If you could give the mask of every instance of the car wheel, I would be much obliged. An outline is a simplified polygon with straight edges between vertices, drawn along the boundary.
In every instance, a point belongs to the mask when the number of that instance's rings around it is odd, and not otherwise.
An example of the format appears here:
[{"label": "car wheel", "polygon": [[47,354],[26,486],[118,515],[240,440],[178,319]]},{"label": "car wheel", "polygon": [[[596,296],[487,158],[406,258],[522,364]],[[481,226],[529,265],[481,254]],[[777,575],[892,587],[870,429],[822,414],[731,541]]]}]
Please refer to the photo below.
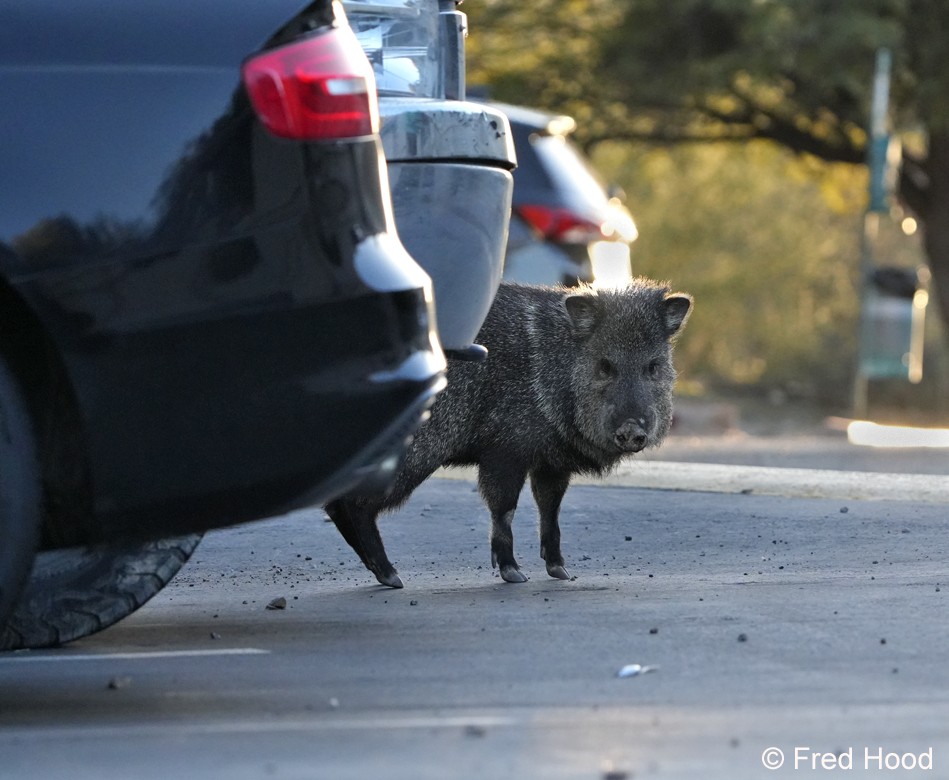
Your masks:
[{"label": "car wheel", "polygon": [[4,360],[0,356],[0,627],[14,605],[30,570],[37,545],[42,516],[42,492],[34,430],[32,420],[18,383]]},{"label": "car wheel", "polygon": [[100,631],[135,611],[165,586],[190,557],[201,538],[200,533],[158,541],[105,543],[91,546],[44,551],[36,555],[32,570],[6,625],[0,633],[0,650],[57,646]]}]

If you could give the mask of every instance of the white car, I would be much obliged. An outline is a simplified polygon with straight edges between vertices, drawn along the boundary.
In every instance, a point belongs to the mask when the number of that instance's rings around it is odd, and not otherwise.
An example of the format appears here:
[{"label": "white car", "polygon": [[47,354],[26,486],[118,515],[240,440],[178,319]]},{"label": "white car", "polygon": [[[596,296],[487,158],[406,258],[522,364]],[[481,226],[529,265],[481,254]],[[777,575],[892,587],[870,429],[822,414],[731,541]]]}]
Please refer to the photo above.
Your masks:
[{"label": "white car", "polygon": [[576,128],[574,118],[500,103],[489,103],[491,107],[504,111],[511,124],[518,164],[514,177],[513,211],[505,261],[504,279],[525,283],[575,285],[582,282],[600,286],[623,286],[631,280],[631,244],[638,235],[634,220],[618,193],[611,193],[581,151],[569,138]]}]

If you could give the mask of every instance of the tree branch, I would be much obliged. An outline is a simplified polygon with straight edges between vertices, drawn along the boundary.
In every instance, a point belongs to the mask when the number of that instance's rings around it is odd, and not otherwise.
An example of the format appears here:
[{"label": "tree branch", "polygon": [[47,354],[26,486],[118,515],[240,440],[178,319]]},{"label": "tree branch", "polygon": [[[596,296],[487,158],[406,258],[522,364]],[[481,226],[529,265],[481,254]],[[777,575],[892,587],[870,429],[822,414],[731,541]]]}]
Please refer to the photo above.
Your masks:
[{"label": "tree branch", "polygon": [[739,128],[732,128],[729,133],[715,132],[703,132],[681,130],[664,127],[651,130],[638,130],[626,128],[588,136],[583,146],[588,148],[605,141],[632,141],[665,144],[733,142],[746,141],[753,139],[754,135]]},{"label": "tree branch", "polygon": [[792,120],[773,110],[760,105],[750,96],[733,87],[730,91],[732,97],[740,101],[743,107],[741,111],[723,111],[710,104],[707,100],[697,106],[697,110],[720,122],[745,127],[751,136],[771,140],[784,145],[796,152],[807,153],[831,162],[860,163],[865,162],[866,151],[851,144],[840,133],[836,141],[821,138],[801,128]]}]

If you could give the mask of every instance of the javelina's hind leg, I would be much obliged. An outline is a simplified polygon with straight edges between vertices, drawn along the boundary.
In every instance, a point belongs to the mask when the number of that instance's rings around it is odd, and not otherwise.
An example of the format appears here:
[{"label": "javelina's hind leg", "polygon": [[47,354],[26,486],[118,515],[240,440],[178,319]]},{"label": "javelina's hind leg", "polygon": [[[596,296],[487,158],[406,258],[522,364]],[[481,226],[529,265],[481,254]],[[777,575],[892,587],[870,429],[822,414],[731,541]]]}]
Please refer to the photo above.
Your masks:
[{"label": "javelina's hind leg", "polygon": [[388,558],[376,522],[380,507],[364,499],[352,498],[342,498],[332,502],[325,507],[327,513],[345,540],[356,552],[364,564],[376,577],[379,583],[394,588],[402,588],[403,584],[395,568]]},{"label": "javelina's hind leg", "polygon": [[479,485],[481,494],[491,513],[491,547],[492,565],[499,568],[501,576],[506,582],[519,583],[527,581],[527,577],[521,572],[513,553],[513,538],[512,523],[520,492],[527,474],[523,472],[513,473],[509,464],[493,464],[482,462],[479,468]]},{"label": "javelina's hind leg", "polygon": [[569,474],[555,471],[535,470],[531,475],[532,492],[539,511],[541,556],[545,561],[548,574],[554,578],[566,580],[570,577],[564,567],[564,562],[561,550],[559,522],[559,511],[562,499],[569,484]]},{"label": "javelina's hind leg", "polygon": [[334,524],[344,539],[354,550],[364,564],[368,566],[365,555],[356,530],[347,507],[351,499],[339,499],[327,504],[324,508],[329,518]]}]

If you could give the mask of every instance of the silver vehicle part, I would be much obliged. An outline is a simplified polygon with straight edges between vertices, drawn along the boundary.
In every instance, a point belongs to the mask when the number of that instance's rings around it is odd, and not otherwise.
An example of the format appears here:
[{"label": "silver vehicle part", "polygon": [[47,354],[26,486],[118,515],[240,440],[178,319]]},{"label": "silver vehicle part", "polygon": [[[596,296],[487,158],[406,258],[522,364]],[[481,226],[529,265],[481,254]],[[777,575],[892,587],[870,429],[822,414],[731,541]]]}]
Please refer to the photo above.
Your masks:
[{"label": "silver vehicle part", "polygon": [[[472,343],[489,308],[501,278],[513,184],[510,172],[500,168],[454,162],[397,162],[389,164],[389,177],[398,232],[407,250],[432,277],[439,337],[446,349],[462,348]],[[464,248],[464,254],[444,252],[446,247]],[[446,208],[445,203],[465,203],[468,208]],[[439,222],[433,225],[432,214],[438,214]],[[465,200],[459,201],[459,192],[465,192]]]}]

